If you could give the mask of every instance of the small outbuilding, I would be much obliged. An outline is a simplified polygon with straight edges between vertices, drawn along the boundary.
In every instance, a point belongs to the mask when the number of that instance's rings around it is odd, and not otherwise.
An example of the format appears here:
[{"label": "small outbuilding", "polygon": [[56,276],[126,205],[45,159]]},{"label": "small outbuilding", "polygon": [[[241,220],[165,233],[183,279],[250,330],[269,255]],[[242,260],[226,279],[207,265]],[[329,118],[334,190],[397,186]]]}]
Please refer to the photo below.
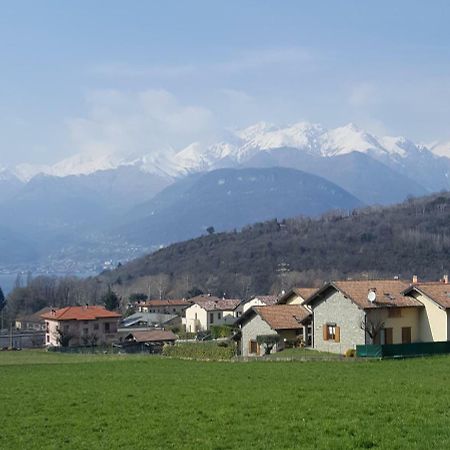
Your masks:
[{"label": "small outbuilding", "polygon": [[135,331],[125,336],[121,342],[115,345],[130,353],[138,352],[161,353],[162,349],[166,344],[173,345],[177,339],[177,337],[173,332],[164,330],[147,330],[145,331]]}]

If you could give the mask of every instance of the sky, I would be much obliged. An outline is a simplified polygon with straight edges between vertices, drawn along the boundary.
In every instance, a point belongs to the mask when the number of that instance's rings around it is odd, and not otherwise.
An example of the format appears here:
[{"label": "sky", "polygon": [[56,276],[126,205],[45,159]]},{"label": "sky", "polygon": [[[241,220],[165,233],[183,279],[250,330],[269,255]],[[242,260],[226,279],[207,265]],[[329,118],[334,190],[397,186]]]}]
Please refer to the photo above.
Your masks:
[{"label": "sky", "polygon": [[76,153],[143,151],[170,148],[181,148],[196,140],[214,140],[223,137],[227,130],[244,127],[260,121],[284,125],[304,120],[335,128],[352,122],[378,135],[403,135],[422,143],[450,140],[450,1],[423,1],[288,1],[241,0],[213,1],[123,1],[107,0],[64,2],[58,0],[26,1],[3,2],[0,17],[0,167],[21,163],[50,164]]}]

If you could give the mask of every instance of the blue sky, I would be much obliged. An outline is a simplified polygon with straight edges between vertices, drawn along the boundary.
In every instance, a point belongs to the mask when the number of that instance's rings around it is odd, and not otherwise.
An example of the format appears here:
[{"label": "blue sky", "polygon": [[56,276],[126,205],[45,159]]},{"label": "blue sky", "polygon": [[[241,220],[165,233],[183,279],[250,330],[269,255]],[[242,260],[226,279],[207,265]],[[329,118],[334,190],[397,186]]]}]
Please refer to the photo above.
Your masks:
[{"label": "blue sky", "polygon": [[282,124],[306,120],[332,127],[353,122],[377,134],[401,134],[421,142],[450,139],[450,2],[444,1],[261,1],[104,1],[23,1],[3,2],[0,23],[0,166],[23,162],[52,163],[79,151],[87,152],[122,149],[137,150],[182,146],[195,139],[215,138],[228,128],[245,126],[261,120]]}]

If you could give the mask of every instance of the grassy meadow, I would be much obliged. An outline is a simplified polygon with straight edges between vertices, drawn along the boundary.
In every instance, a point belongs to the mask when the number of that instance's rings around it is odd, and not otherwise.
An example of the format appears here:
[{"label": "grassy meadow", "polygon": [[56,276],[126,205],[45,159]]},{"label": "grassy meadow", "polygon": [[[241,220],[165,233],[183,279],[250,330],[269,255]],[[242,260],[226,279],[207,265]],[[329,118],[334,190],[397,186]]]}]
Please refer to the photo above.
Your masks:
[{"label": "grassy meadow", "polygon": [[440,357],[390,361],[329,361],[293,362],[260,361],[250,362],[203,362],[134,355],[84,355],[24,351],[15,353],[0,352],[0,449],[116,449],[183,448],[188,449],[277,448],[450,448],[450,357]]}]

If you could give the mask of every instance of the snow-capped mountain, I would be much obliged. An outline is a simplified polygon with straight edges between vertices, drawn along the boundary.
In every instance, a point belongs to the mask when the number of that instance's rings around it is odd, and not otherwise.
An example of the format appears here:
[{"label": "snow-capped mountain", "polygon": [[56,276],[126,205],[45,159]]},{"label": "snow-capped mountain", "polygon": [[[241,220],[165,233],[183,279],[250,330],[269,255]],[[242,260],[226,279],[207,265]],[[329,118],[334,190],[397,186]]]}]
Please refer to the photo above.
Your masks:
[{"label": "snow-capped mountain", "polygon": [[78,154],[50,166],[35,166],[23,164],[16,167],[14,173],[22,180],[27,181],[39,173],[60,177],[72,175],[87,175],[100,171],[113,170],[123,166],[134,166],[145,172],[173,178],[191,173],[202,172],[225,167],[235,167],[245,165],[261,152],[274,154],[277,149],[294,149],[310,156],[330,158],[357,152],[363,153],[392,167],[404,166],[409,169],[411,161],[405,166],[405,160],[423,159],[436,160],[441,157],[450,158],[450,143],[434,145],[432,149],[414,143],[403,137],[377,137],[351,123],[334,129],[326,129],[322,125],[305,122],[300,122],[286,127],[282,127],[267,123],[261,122],[244,129],[233,132],[226,141],[209,144],[195,142],[182,149],[168,148],[142,155],[128,154],[119,155],[106,153],[97,155]]}]

